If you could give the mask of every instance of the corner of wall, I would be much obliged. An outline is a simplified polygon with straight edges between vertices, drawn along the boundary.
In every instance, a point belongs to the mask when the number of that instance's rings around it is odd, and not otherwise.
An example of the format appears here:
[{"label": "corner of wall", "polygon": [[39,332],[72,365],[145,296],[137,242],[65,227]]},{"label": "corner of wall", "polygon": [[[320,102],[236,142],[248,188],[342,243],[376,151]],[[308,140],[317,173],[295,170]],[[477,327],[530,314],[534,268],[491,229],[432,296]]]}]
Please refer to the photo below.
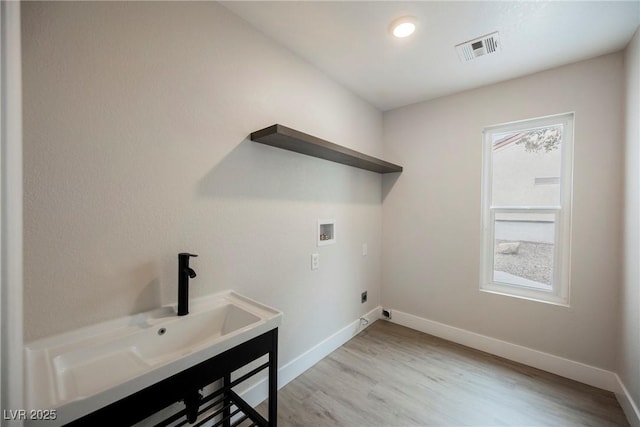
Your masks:
[{"label": "corner of wall", "polygon": [[623,410],[631,427],[640,427],[640,410],[624,384],[620,377],[616,373],[616,378],[618,385],[617,389],[615,392],[616,398]]},{"label": "corner of wall", "polygon": [[626,87],[625,108],[625,198],[623,238],[623,275],[620,294],[620,340],[618,354],[617,378],[619,385],[619,391],[616,395],[632,427],[640,427],[640,362],[640,290],[640,266],[637,261],[640,254],[640,127],[638,118],[640,114],[640,26],[624,51],[625,83]]},{"label": "corner of wall", "polygon": [[[360,319],[355,320],[306,351],[285,364],[278,369],[278,389],[280,389],[337,349],[381,318],[381,313],[382,307],[378,306],[362,316]],[[268,395],[267,382],[266,378],[240,392],[244,400],[254,407],[266,399]],[[368,323],[364,324],[360,321],[363,318],[367,319]]]},{"label": "corner of wall", "polygon": [[[3,53],[0,61],[2,70],[0,74],[1,110],[0,128],[3,132],[0,136],[0,182],[2,186],[0,190],[1,207],[0,216],[0,234],[2,238],[2,246],[0,250],[1,279],[0,286],[0,321],[2,325],[0,332],[0,407],[15,410],[23,407],[23,364],[22,359],[23,337],[23,250],[22,163],[22,102],[20,2],[1,2],[0,7],[0,49]],[[3,415],[2,425],[22,426],[22,420],[6,420]]]}]

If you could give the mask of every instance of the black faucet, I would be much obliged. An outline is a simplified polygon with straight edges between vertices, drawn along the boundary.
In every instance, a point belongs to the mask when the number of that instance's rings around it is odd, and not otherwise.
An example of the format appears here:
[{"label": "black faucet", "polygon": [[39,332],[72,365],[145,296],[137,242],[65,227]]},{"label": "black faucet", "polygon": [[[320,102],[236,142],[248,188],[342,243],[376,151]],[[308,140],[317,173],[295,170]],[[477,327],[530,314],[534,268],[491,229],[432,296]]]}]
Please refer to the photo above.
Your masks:
[{"label": "black faucet", "polygon": [[189,313],[188,308],[188,284],[189,278],[196,278],[196,272],[189,267],[189,257],[197,257],[198,255],[187,253],[179,253],[178,258],[179,258],[178,281],[178,316],[186,315]]}]

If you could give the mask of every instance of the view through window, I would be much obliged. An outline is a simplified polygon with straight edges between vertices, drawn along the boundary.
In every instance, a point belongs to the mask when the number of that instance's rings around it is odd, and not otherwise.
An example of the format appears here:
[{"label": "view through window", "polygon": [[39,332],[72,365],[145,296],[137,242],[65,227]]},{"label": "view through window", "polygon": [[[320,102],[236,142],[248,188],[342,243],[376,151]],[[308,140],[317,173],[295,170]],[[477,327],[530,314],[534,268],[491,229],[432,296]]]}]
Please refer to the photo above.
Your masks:
[{"label": "view through window", "polygon": [[483,194],[483,266],[482,289],[554,302],[567,303],[568,294],[571,170],[573,115],[562,115],[485,128]]}]

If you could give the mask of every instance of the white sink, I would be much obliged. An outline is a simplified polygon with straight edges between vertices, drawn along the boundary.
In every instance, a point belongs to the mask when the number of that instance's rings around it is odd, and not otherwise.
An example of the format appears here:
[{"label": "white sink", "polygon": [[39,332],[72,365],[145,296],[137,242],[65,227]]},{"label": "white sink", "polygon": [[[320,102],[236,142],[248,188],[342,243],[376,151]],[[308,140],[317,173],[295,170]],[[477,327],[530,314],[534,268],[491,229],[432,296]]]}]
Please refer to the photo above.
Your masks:
[{"label": "white sink", "polygon": [[59,424],[89,413],[229,349],[280,325],[283,313],[230,291],[190,300],[190,315],[177,317],[174,305],[110,321],[28,343],[25,347],[26,404],[29,409],[56,409]]}]

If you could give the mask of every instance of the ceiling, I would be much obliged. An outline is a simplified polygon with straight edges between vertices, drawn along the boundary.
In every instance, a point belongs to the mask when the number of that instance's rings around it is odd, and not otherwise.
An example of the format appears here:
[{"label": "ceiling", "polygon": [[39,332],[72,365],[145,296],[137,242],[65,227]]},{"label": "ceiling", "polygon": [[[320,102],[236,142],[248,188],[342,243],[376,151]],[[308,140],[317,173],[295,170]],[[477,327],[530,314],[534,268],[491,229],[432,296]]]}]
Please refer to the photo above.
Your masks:
[{"label": "ceiling", "polygon": [[[289,2],[267,1],[229,1],[222,4],[265,34],[312,64],[382,111],[513,78],[623,49],[629,41],[640,24],[640,0],[629,1],[539,1],[531,2],[501,1],[476,1],[470,2],[436,1],[407,2],[399,1],[299,1]],[[461,62],[453,46],[498,30],[501,49],[495,54],[483,56],[468,62]],[[405,15],[417,17],[418,26],[414,35],[406,39],[395,39],[387,30],[392,20]]]}]

